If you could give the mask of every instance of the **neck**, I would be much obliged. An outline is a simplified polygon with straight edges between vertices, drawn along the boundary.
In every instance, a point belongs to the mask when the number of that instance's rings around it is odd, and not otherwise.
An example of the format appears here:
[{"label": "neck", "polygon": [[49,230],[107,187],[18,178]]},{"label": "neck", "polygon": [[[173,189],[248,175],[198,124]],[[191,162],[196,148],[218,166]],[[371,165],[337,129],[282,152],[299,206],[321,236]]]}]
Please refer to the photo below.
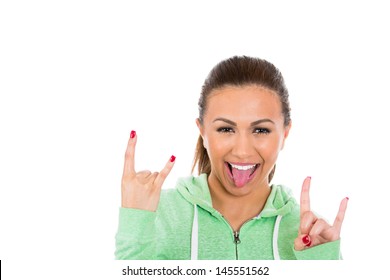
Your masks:
[{"label": "neck", "polygon": [[220,183],[213,182],[209,177],[209,185],[212,202],[213,207],[220,212],[229,223],[234,231],[238,231],[242,224],[258,215],[263,209],[271,190],[267,182],[254,188],[250,191],[241,195],[236,195],[228,192],[224,186]]}]

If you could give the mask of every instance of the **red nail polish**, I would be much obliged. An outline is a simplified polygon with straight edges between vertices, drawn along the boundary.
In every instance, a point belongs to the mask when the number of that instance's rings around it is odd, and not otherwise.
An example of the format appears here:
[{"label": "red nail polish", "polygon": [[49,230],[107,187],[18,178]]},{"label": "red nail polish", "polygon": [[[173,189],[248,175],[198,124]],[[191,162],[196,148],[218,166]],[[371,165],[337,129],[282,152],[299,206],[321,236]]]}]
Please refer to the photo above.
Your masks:
[{"label": "red nail polish", "polygon": [[349,197],[346,197],[347,200],[349,200]]},{"label": "red nail polish", "polygon": [[130,138],[134,138],[136,135],[136,131],[132,130],[130,134]]},{"label": "red nail polish", "polygon": [[174,162],[176,158],[173,154],[170,158],[170,162]]},{"label": "red nail polish", "polygon": [[302,238],[302,242],[307,246],[310,246],[311,242],[310,237],[307,235],[306,235]]}]

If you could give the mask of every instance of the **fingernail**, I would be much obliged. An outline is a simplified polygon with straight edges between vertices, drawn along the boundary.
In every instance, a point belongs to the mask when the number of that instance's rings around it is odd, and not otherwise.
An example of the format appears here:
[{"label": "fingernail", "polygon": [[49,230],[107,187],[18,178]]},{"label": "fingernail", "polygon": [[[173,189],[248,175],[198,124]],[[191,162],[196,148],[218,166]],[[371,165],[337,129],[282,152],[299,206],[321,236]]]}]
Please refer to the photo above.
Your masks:
[{"label": "fingernail", "polygon": [[173,154],[170,158],[170,162],[174,162],[176,158]]},{"label": "fingernail", "polygon": [[311,180],[312,177],[310,176],[306,177]]},{"label": "fingernail", "polygon": [[307,246],[310,246],[311,243],[310,236],[306,235],[302,238],[302,242]]},{"label": "fingernail", "polygon": [[349,197],[346,197],[347,200],[349,200]]},{"label": "fingernail", "polygon": [[130,138],[134,138],[136,135],[136,131],[132,130],[130,134]]}]

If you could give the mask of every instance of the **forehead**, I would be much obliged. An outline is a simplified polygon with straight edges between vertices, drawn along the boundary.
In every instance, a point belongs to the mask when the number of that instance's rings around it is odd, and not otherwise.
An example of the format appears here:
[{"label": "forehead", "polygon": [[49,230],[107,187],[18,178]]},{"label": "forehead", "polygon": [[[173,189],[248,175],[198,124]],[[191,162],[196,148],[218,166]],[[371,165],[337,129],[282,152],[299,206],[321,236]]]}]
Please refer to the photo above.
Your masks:
[{"label": "forehead", "polygon": [[220,89],[213,90],[208,97],[205,115],[205,117],[209,117],[220,116],[229,117],[233,119],[249,119],[253,122],[253,118],[269,118],[276,119],[282,117],[282,112],[281,103],[277,93],[266,88],[255,85],[249,85],[245,86],[227,86]]}]

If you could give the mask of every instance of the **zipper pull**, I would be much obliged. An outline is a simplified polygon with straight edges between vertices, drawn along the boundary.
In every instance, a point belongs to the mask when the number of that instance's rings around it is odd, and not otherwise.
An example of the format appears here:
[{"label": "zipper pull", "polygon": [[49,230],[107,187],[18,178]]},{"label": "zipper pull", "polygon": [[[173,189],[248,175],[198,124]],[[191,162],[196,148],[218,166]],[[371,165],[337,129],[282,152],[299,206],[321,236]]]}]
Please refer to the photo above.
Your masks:
[{"label": "zipper pull", "polygon": [[239,244],[241,242],[239,238],[239,233],[240,232],[236,231],[234,233],[234,243]]}]

